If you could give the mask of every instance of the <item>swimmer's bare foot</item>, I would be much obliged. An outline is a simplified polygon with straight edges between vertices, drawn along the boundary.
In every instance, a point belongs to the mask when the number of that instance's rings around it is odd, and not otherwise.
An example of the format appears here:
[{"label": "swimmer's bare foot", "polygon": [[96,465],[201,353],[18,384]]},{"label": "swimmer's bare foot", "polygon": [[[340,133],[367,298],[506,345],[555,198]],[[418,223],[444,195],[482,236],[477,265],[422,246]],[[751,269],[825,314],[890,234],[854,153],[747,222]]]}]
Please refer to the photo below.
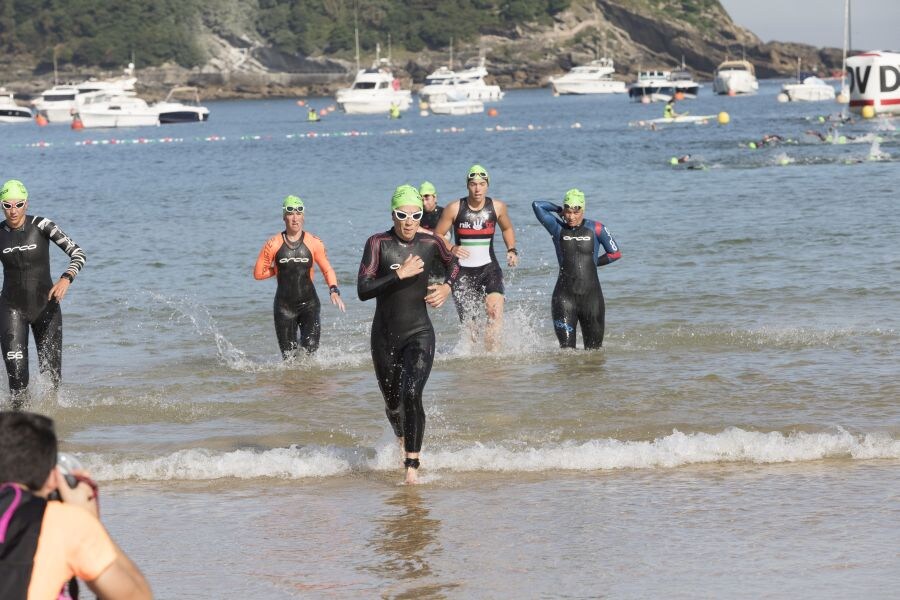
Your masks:
[{"label": "swimmer's bare foot", "polygon": [[408,458],[404,461],[404,465],[406,468],[406,476],[405,483],[408,485],[414,485],[418,483],[417,471],[420,465],[418,458]]}]

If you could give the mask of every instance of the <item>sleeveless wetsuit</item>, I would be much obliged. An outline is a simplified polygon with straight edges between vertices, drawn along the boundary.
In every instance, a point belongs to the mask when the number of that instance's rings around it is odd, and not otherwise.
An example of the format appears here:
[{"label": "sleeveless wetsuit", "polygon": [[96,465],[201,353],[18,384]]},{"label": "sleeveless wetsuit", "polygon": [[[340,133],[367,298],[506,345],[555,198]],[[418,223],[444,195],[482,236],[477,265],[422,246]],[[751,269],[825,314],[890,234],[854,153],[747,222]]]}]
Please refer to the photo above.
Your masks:
[{"label": "sleeveless wetsuit", "polygon": [[371,350],[376,376],[386,404],[386,414],[396,436],[404,438],[405,451],[420,452],[425,422],[425,415],[421,399],[423,390],[431,370],[435,349],[435,336],[424,299],[428,292],[428,274],[424,272],[414,277],[401,280],[395,272],[410,254],[420,257],[427,266],[438,255],[449,272],[445,281],[452,286],[459,272],[456,260],[437,237],[424,233],[416,233],[411,242],[403,242],[392,229],[370,237],[366,244],[358,276],[358,294],[361,301],[376,298],[376,308],[371,330]]},{"label": "sleeveless wetsuit", "polygon": [[320,239],[304,230],[297,242],[288,242],[284,232],[270,238],[262,248],[254,269],[254,277],[259,280],[277,276],[277,286],[273,309],[276,335],[283,358],[290,358],[300,346],[309,354],[318,350],[321,328],[320,321],[320,302],[313,281],[313,264],[318,265],[329,287],[337,285],[336,275],[328,260],[324,246]]},{"label": "sleeveless wetsuit", "polygon": [[46,500],[11,484],[4,484],[0,489],[0,513],[3,517],[0,522],[0,599],[26,599],[32,575],[35,555],[42,526],[43,517],[47,504]]},{"label": "sleeveless wetsuit", "polygon": [[599,222],[586,219],[577,227],[569,227],[556,216],[563,210],[553,203],[537,201],[532,205],[536,216],[548,231],[553,240],[560,269],[551,304],[554,329],[561,347],[576,348],[576,325],[580,323],[585,349],[594,349],[602,346],[605,323],[605,305],[596,267],[618,260],[621,256],[621,252],[608,230]]},{"label": "sleeveless wetsuit", "polygon": [[51,221],[42,217],[26,215],[23,226],[13,231],[5,220],[0,225],[0,257],[4,270],[3,286],[0,295],[0,344],[8,376],[10,389],[14,394],[25,389],[29,384],[28,329],[30,325],[35,340],[40,372],[48,374],[54,386],[58,385],[61,377],[62,337],[62,315],[59,303],[48,299],[49,293],[54,284],[50,276],[49,242],[52,241],[70,257],[70,262],[64,273],[71,281],[75,278],[85,263],[85,253]]},{"label": "sleeveless wetsuit", "polygon": [[460,320],[475,319],[483,310],[485,296],[492,293],[504,294],[503,274],[494,252],[493,245],[494,234],[497,226],[497,218],[492,199],[486,196],[483,207],[477,211],[470,208],[466,198],[460,198],[458,213],[453,225],[456,244],[469,252],[469,257],[459,259],[460,271],[459,279],[453,291],[455,301]]},{"label": "sleeveless wetsuit", "polygon": [[[440,206],[436,206],[434,210],[430,212],[424,212],[423,217],[419,226],[433,232],[443,212],[444,208]],[[433,280],[444,281],[446,274],[446,270],[443,263],[437,254],[429,269],[429,277]]]}]

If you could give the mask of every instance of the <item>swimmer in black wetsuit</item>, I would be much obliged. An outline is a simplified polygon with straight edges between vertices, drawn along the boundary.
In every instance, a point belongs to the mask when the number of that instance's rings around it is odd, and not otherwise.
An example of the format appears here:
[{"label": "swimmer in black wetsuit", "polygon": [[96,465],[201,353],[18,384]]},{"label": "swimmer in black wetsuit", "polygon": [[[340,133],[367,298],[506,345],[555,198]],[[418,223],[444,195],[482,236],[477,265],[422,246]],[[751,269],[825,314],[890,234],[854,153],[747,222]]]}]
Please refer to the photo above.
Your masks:
[{"label": "swimmer in black wetsuit", "polygon": [[488,350],[495,350],[499,346],[504,304],[504,293],[503,274],[493,248],[493,240],[496,226],[499,225],[506,248],[506,264],[514,268],[518,262],[518,254],[515,244],[515,233],[504,202],[485,196],[490,182],[486,168],[474,164],[467,173],[468,196],[450,204],[445,208],[434,232],[436,236],[443,236],[453,227],[456,242],[450,249],[459,258],[460,274],[458,282],[453,291],[460,322],[472,324],[483,302],[487,316],[487,326],[485,330],[485,342]]},{"label": "swimmer in black wetsuit", "polygon": [[[5,219],[0,225],[0,257],[4,270],[3,287],[0,293],[0,344],[8,376],[13,408],[20,409],[23,402],[21,394],[27,387],[29,382],[28,329],[30,325],[35,340],[40,372],[48,374],[53,385],[57,387],[61,379],[62,333],[62,318],[60,303],[72,282],[85,264],[85,253],[51,221],[42,217],[27,215],[28,191],[19,180],[8,180],[0,190],[0,197]],[[69,265],[55,284],[50,274],[49,248],[51,240],[70,257]]]},{"label": "swimmer in black wetsuit", "polygon": [[[405,184],[396,189],[391,201],[393,228],[370,237],[366,244],[358,276],[358,295],[361,300],[378,299],[371,331],[371,352],[378,383],[386,403],[386,414],[395,434],[403,444],[407,483],[416,483],[425,421],[421,397],[432,366],[435,349],[435,334],[426,306],[439,307],[443,305],[458,274],[456,261],[440,240],[431,234],[418,231],[423,212],[423,201],[414,187]],[[439,254],[448,271],[445,283],[429,285],[425,265],[429,264]]]},{"label": "swimmer in black wetsuit", "polygon": [[[437,204],[437,195],[435,186],[431,183],[425,180],[419,187],[418,192],[422,198],[424,211],[420,226],[421,229],[433,232],[438,222],[443,211],[443,208]],[[429,271],[429,277],[433,280],[444,281],[446,273],[444,265],[439,256],[435,256],[434,260],[431,264]],[[444,237],[448,239],[449,233]]]},{"label": "swimmer in black wetsuit", "polygon": [[580,190],[572,189],[566,193],[562,208],[550,202],[535,201],[532,206],[536,216],[552,236],[560,268],[553,294],[551,307],[554,327],[560,346],[566,348],[576,348],[576,324],[581,324],[584,349],[595,349],[602,346],[605,324],[605,304],[596,268],[621,258],[621,252],[607,229],[601,222],[584,219],[585,196]]},{"label": "swimmer in black wetsuit", "polygon": [[328,285],[331,302],[343,312],[346,308],[340,296],[336,275],[328,260],[324,246],[320,239],[302,228],[305,222],[304,203],[299,197],[291,195],[284,198],[282,211],[285,228],[283,232],[269,239],[261,250],[254,268],[254,277],[258,280],[276,276],[278,284],[274,302],[274,318],[276,334],[282,357],[286,360],[294,356],[298,347],[302,347],[309,355],[318,350],[320,334],[320,303],[313,281],[313,264],[317,264]]}]

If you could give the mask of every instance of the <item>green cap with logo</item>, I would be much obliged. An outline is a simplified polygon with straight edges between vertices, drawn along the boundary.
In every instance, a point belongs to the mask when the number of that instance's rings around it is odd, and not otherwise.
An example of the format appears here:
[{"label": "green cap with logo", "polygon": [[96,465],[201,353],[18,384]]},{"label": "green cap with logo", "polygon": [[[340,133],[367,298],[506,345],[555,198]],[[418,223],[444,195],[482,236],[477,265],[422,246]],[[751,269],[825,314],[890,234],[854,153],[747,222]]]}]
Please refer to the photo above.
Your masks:
[{"label": "green cap with logo", "polygon": [[474,180],[482,179],[489,182],[489,175],[486,169],[482,166],[478,164],[474,164],[468,171],[467,176],[467,181]]},{"label": "green cap with logo", "polygon": [[303,208],[304,204],[302,200],[297,196],[293,195],[289,195],[284,198],[283,203],[283,210],[290,208]]},{"label": "green cap with logo", "polygon": [[424,207],[422,199],[416,188],[408,184],[404,184],[396,188],[391,200],[391,210],[395,210],[404,206],[415,206],[421,209]]},{"label": "green cap with logo", "polygon": [[18,180],[12,179],[7,181],[6,181],[0,190],[0,201],[21,200],[28,200],[28,193],[26,188],[22,182]]},{"label": "green cap with logo", "polygon": [[565,206],[584,209],[585,205],[585,196],[583,192],[574,188],[566,192],[563,202]]},{"label": "green cap with logo", "polygon": [[436,196],[436,189],[434,185],[428,181],[424,181],[420,186],[418,190],[420,196],[431,195]]}]

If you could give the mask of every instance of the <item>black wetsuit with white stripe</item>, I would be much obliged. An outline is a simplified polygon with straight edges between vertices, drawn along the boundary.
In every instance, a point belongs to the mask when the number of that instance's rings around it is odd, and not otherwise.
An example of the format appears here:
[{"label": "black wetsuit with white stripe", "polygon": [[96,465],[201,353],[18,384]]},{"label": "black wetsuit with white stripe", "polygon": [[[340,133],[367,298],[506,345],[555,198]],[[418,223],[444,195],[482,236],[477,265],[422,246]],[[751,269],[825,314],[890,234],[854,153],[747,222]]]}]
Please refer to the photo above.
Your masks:
[{"label": "black wetsuit with white stripe", "polygon": [[28,345],[28,329],[30,325],[35,340],[40,372],[48,374],[54,385],[58,385],[61,377],[62,331],[62,316],[59,303],[48,299],[49,293],[54,284],[50,273],[49,242],[53,242],[71,258],[63,275],[73,280],[85,264],[85,253],[54,222],[38,216],[26,216],[23,226],[13,230],[5,220],[0,224],[0,259],[3,263],[4,277],[0,301],[0,347],[6,367],[11,391],[16,392],[24,390],[29,382]]},{"label": "black wetsuit with white stripe", "polygon": [[435,351],[435,335],[424,298],[428,293],[428,273],[424,272],[411,278],[399,279],[397,271],[410,254],[420,257],[427,266],[438,255],[447,269],[446,283],[453,284],[459,272],[457,262],[438,238],[426,233],[416,233],[412,241],[404,242],[392,229],[370,237],[366,244],[358,276],[358,294],[361,301],[376,298],[376,308],[371,330],[371,353],[379,386],[385,400],[387,417],[396,435],[403,438],[406,452],[420,452],[426,417],[422,405],[422,393],[430,373]]}]

